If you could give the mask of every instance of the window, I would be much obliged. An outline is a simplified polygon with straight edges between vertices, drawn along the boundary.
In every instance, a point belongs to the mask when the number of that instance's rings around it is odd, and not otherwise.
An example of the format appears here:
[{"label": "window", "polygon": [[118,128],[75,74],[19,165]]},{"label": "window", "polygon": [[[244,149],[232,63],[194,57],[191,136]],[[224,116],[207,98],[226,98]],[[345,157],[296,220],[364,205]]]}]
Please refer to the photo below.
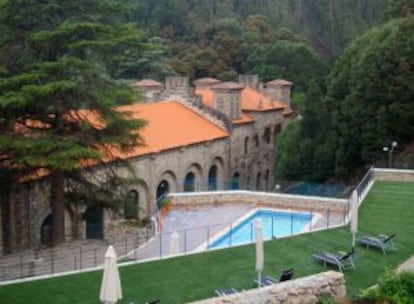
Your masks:
[{"label": "window", "polygon": [[208,176],[208,190],[217,190],[217,167],[218,166],[214,165],[210,168]]},{"label": "window", "polygon": [[233,176],[231,182],[231,190],[236,190],[240,188],[240,175],[237,171]]},{"label": "window", "polygon": [[270,128],[266,128],[264,132],[264,133],[263,137],[265,142],[268,144],[270,143],[270,139],[271,135],[270,132],[271,134]]},{"label": "window", "polygon": [[139,196],[137,191],[133,190],[131,190],[127,195],[126,199],[124,203],[124,219],[137,219],[138,217],[138,204]]},{"label": "window", "polygon": [[184,192],[194,192],[195,190],[195,174],[193,172],[189,172],[186,176],[184,182]]},{"label": "window", "polygon": [[258,147],[259,147],[259,136],[256,134],[254,137],[255,146]]},{"label": "window", "polygon": [[248,150],[249,146],[248,148],[249,143],[249,139],[247,136],[244,141],[244,154],[248,154]]}]

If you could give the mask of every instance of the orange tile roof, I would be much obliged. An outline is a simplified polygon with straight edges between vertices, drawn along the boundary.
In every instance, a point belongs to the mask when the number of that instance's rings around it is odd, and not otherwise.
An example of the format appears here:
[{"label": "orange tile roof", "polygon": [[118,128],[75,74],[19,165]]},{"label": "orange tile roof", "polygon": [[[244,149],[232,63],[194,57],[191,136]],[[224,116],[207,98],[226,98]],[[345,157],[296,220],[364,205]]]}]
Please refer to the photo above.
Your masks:
[{"label": "orange tile roof", "polygon": [[[278,110],[282,110],[287,106],[283,103],[278,101],[272,101],[267,97],[261,93],[256,90],[249,87],[245,87],[241,92],[242,106],[242,111],[259,111]],[[197,95],[201,95],[204,104],[208,106],[213,107],[213,91],[208,88],[196,88],[195,92]]]},{"label": "orange tile roof", "polygon": [[200,95],[204,104],[208,106],[213,107],[213,92],[211,89],[207,88],[201,88],[197,87],[196,89],[195,87],[195,93],[196,95]]},{"label": "orange tile roof", "polygon": [[292,86],[293,84],[293,83],[283,79],[277,79],[270,81],[266,83],[266,85],[267,87],[272,86]]},{"label": "orange tile roof", "polygon": [[159,82],[149,79],[143,79],[138,81],[137,81],[130,84],[131,86],[142,87],[163,87],[163,84]]},{"label": "orange tile roof", "polygon": [[277,110],[281,110],[285,108],[285,104],[281,102],[277,101],[272,101],[267,97],[261,93],[256,90],[249,87],[243,88],[241,99],[242,97],[242,110],[247,111],[260,111]]},{"label": "orange tile roof", "polygon": [[193,84],[197,87],[202,86],[202,87],[206,87],[220,83],[221,81],[217,79],[209,77],[205,77],[203,78],[198,79],[194,81],[193,80]]},{"label": "orange tile roof", "polygon": [[237,119],[232,120],[232,123],[235,124],[239,124],[250,123],[256,121],[252,117],[246,114],[242,113],[241,117]]},{"label": "orange tile roof", "polygon": [[147,121],[147,125],[140,132],[146,146],[134,148],[127,153],[116,152],[113,156],[123,158],[128,158],[162,151],[170,149],[217,139],[228,137],[229,133],[177,102],[169,101],[170,102],[149,103],[137,104],[119,107],[119,111],[126,111],[130,112],[133,118],[140,118]]}]

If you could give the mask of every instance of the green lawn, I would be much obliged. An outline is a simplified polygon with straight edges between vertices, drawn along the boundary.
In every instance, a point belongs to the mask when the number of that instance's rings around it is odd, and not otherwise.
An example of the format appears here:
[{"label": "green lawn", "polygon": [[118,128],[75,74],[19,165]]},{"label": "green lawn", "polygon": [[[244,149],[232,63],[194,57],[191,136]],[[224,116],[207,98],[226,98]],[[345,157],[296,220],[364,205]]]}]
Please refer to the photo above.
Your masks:
[{"label": "green lawn", "polygon": [[[254,270],[255,256],[254,244],[235,248],[182,257],[139,264],[120,268],[124,299],[118,303],[143,303],[149,299],[160,298],[163,303],[184,303],[214,296],[214,289],[221,287],[233,287],[239,289],[253,288],[252,280],[257,276]],[[384,255],[379,250],[357,247],[356,271],[346,271],[347,290],[350,296],[358,294],[359,290],[373,285],[378,275],[388,268],[394,268],[414,254],[414,183],[376,182],[360,209],[359,224],[360,231],[366,233],[396,233],[397,252]],[[311,254],[317,251],[324,250],[336,251],[341,250],[349,250],[351,246],[351,235],[348,227],[318,232],[295,237],[265,242],[265,274],[276,276],[285,268],[294,267],[296,278],[326,270],[323,266],[311,260]],[[99,303],[98,298],[101,276],[101,271],[0,287],[0,303]]]}]

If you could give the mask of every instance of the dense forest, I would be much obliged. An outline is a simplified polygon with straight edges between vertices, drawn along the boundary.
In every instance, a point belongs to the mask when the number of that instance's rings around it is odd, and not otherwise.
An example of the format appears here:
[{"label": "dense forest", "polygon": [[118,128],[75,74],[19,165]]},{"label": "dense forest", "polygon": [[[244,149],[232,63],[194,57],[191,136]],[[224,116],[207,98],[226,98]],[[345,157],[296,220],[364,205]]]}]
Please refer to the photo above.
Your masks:
[{"label": "dense forest", "polygon": [[[239,73],[250,72],[250,65],[244,65],[250,55],[257,56],[256,52],[282,40],[305,43],[324,59],[331,60],[341,53],[348,43],[367,29],[381,22],[386,0],[315,0],[311,1],[299,0],[179,0],[142,0],[130,18],[148,31],[149,37],[158,37],[168,58],[167,62],[170,68],[162,67],[158,64],[156,69],[139,69],[139,76],[145,76],[141,73],[152,73],[153,78],[161,78],[172,71],[195,78],[205,76],[217,77],[221,79],[232,79]],[[147,58],[146,64],[160,58]]]},{"label": "dense forest", "polygon": [[[223,80],[234,80],[239,73],[257,74],[264,81],[276,78],[284,78],[294,82],[293,105],[300,116],[282,134],[278,144],[276,170],[278,179],[324,181],[334,179],[348,180],[366,171],[367,167],[384,161],[384,147],[396,140],[399,144],[399,152],[403,151],[412,141],[414,132],[413,101],[413,55],[414,50],[412,32],[414,0],[219,0],[198,1],[194,0],[142,0],[129,17],[147,32],[148,37],[157,37],[158,51],[154,57],[144,59],[145,69],[135,69],[133,74],[123,74],[127,78],[151,77],[161,80],[167,74],[173,73],[188,76],[192,79],[205,76],[216,77]],[[410,153],[399,164],[408,168],[413,165],[412,157]]]}]

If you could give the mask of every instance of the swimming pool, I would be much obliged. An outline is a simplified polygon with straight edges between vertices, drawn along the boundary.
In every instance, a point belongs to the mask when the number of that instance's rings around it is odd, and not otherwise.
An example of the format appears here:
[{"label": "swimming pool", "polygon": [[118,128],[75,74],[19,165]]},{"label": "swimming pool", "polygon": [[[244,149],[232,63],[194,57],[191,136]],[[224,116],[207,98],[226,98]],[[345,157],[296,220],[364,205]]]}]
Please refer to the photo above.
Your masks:
[{"label": "swimming pool", "polygon": [[289,212],[262,209],[258,209],[239,221],[235,226],[213,241],[208,247],[210,249],[215,249],[240,245],[254,242],[256,238],[255,233],[254,224],[256,219],[261,219],[262,223],[263,240],[267,240],[296,234],[302,231],[309,226],[313,219],[314,215],[309,213]]}]

